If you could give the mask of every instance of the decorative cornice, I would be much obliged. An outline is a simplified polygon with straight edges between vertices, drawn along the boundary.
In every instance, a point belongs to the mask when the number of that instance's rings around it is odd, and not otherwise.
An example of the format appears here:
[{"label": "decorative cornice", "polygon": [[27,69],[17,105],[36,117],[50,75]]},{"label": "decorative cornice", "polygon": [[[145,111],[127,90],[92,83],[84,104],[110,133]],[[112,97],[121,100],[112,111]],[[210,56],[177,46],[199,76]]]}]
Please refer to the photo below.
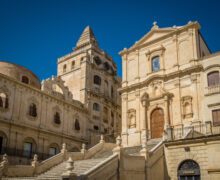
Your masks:
[{"label": "decorative cornice", "polygon": [[127,92],[133,90],[137,88],[141,88],[148,85],[153,81],[157,79],[160,79],[164,81],[165,82],[171,79],[173,79],[177,77],[182,77],[189,74],[197,72],[199,72],[204,69],[203,68],[201,65],[196,65],[198,66],[191,67],[184,70],[175,71],[175,72],[169,74],[163,75],[159,75],[157,74],[153,75],[145,80],[145,81],[137,83],[134,84],[129,86],[118,89],[120,90],[118,91],[122,93]]},{"label": "decorative cornice", "polygon": [[13,79],[12,78],[2,74],[0,74],[0,80],[1,78],[9,81],[15,83],[15,84],[20,86],[23,89],[33,91],[36,93],[38,93],[44,96],[46,96],[46,98],[49,98],[54,100],[59,103],[63,103],[61,104],[66,105],[76,108],[78,111],[82,111],[87,112],[87,110],[81,102],[74,100],[73,99],[73,103],[68,102],[64,100],[60,99],[38,89],[23,83]]}]

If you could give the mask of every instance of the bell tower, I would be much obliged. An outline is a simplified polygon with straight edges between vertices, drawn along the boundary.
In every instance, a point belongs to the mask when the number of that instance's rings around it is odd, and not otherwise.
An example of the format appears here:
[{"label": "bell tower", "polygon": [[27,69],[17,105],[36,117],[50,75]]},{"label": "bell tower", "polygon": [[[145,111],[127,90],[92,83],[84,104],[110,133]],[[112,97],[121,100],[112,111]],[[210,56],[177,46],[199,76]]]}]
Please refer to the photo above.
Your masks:
[{"label": "bell tower", "polygon": [[[82,33],[74,48],[72,52],[58,59],[58,75],[64,80],[65,84],[73,94],[73,99],[80,101],[88,107],[89,115],[89,119],[90,125],[89,132],[96,133],[90,137],[97,137],[97,140],[99,140],[99,136],[97,134],[105,134],[109,136],[117,136],[120,132],[121,113],[120,110],[120,98],[119,94],[116,90],[120,87],[121,79],[117,75],[117,67],[112,58],[104,51],[100,48],[93,32],[91,28],[87,26]],[[89,141],[96,143],[96,139],[92,139]]]}]

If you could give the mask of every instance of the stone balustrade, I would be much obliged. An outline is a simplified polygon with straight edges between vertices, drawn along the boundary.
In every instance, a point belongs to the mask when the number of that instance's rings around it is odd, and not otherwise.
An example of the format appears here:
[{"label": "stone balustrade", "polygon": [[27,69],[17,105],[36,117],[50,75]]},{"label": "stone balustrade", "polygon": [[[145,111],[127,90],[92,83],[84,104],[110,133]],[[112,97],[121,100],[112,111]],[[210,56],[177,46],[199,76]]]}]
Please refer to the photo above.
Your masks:
[{"label": "stone balustrade", "polygon": [[206,97],[208,95],[210,95],[220,93],[220,85],[216,85],[214,86],[206,87],[205,92]]}]

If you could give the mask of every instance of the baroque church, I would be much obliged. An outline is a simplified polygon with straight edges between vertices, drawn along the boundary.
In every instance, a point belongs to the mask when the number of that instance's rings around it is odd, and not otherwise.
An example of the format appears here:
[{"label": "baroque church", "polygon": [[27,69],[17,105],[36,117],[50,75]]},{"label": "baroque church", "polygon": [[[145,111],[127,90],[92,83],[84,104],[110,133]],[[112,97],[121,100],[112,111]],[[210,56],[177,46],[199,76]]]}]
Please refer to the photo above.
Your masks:
[{"label": "baroque church", "polygon": [[[58,75],[40,82],[32,72],[20,66],[4,62],[0,63],[1,112],[0,116],[1,144],[2,160],[0,166],[0,174],[3,180],[16,179],[35,179],[44,180],[49,179],[78,180],[134,180],[220,180],[220,52],[212,53],[200,31],[200,23],[190,21],[185,26],[161,27],[155,22],[149,32],[129,48],[125,48],[119,53],[122,58],[122,81],[116,75],[116,66],[111,58],[100,49],[91,28],[87,27],[82,34],[74,49],[70,54],[58,59]],[[114,143],[112,139],[117,136]],[[44,154],[46,158],[42,158]]]}]

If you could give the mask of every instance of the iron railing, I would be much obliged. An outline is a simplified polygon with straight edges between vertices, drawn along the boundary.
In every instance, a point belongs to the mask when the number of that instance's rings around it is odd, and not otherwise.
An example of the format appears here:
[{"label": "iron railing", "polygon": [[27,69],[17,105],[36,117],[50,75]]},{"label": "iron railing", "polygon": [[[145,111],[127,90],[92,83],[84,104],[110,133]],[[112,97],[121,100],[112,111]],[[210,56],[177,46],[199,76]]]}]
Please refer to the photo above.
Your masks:
[{"label": "iron railing", "polygon": [[203,124],[202,123],[197,125],[186,126],[178,127],[179,128],[175,127],[171,128],[171,139],[175,140],[180,139],[184,139],[187,135],[189,139],[190,138],[194,138],[200,136],[215,135],[220,134],[220,126],[212,126],[214,125],[210,122],[207,122]]},{"label": "iron railing", "polygon": [[24,158],[29,159],[33,159],[34,154],[37,154],[38,156],[38,161],[39,159],[41,161],[49,158],[54,155],[44,153],[40,153],[35,151],[26,151],[19,149],[14,148],[2,147],[0,153],[0,155],[7,154],[8,156],[12,156]]}]

